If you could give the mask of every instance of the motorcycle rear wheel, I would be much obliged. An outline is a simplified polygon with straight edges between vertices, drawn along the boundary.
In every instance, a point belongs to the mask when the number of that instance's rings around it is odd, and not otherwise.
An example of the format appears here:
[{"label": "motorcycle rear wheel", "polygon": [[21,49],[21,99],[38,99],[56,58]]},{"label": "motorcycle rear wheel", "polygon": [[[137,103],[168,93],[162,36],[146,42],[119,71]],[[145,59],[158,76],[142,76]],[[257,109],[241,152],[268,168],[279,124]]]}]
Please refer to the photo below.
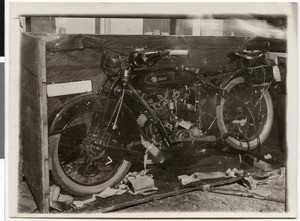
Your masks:
[{"label": "motorcycle rear wheel", "polygon": [[216,109],[217,123],[221,136],[227,137],[225,140],[227,144],[236,149],[244,151],[254,150],[260,142],[261,145],[267,138],[271,130],[273,122],[273,103],[269,91],[259,88],[247,83],[243,77],[238,77],[231,80],[224,88],[225,96],[222,96],[219,104]]},{"label": "motorcycle rear wheel", "polygon": [[[98,140],[97,135],[88,136],[88,127],[96,126],[92,121],[99,120],[103,113],[105,100],[96,95],[84,96],[70,102],[57,116],[58,116],[53,122],[51,126],[50,131],[49,143],[50,152],[52,167],[52,176],[54,183],[60,187],[63,191],[76,196],[84,196],[100,192],[107,188],[117,184],[122,180],[127,173],[131,165],[121,154],[111,153],[106,150],[100,150],[92,144],[92,141]],[[108,132],[107,143],[115,146],[126,146],[127,141],[124,132],[124,119],[121,112],[118,124],[118,129],[109,133]],[[116,102],[112,102],[109,106],[108,113],[112,113],[110,108],[115,106]]]}]

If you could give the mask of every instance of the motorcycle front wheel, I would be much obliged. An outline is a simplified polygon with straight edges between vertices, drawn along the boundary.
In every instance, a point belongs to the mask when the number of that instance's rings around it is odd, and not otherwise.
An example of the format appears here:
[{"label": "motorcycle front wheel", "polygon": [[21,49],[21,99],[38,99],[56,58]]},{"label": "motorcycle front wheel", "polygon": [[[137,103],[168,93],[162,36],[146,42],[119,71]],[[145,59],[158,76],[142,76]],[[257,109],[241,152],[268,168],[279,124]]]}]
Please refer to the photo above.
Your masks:
[{"label": "motorcycle front wheel", "polygon": [[273,103],[269,91],[262,86],[256,85],[252,85],[246,82],[244,77],[238,77],[233,79],[224,87],[223,94],[221,97],[220,102],[216,109],[217,123],[221,136],[225,137],[225,140],[227,144],[236,149],[244,151],[249,151],[255,149],[259,143],[262,144],[267,138],[271,130],[273,122]]},{"label": "motorcycle front wheel", "polygon": [[110,151],[95,145],[95,142],[116,147],[126,147],[127,142],[125,134],[125,119],[121,111],[117,124],[117,128],[113,129],[109,123],[113,108],[116,106],[116,102],[112,100],[108,105],[106,109],[106,116],[104,116],[105,105],[107,100],[95,95],[83,96],[70,102],[59,113],[53,122],[50,129],[49,146],[52,166],[52,177],[56,185],[60,187],[63,191],[76,196],[84,196],[99,192],[120,182],[127,173],[130,167],[131,163],[127,161],[120,151]]}]

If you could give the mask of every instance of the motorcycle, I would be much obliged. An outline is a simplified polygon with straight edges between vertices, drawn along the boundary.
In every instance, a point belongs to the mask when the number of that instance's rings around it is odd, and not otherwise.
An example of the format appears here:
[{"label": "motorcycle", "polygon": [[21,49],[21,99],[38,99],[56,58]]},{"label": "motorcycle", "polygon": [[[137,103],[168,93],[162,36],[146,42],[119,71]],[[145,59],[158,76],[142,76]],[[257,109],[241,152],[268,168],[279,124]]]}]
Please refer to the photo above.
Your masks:
[{"label": "motorcycle", "polygon": [[[190,56],[190,50],[155,50],[135,49],[125,58],[106,51],[101,58],[101,67],[107,78],[98,93],[90,93],[77,96],[67,101],[56,115],[49,129],[49,142],[52,177],[56,185],[65,191],[73,195],[82,196],[100,192],[109,187],[116,185],[124,178],[133,162],[143,162],[149,164],[163,164],[168,161],[168,153],[175,151],[177,147],[186,142],[205,142],[214,143],[223,139],[229,146],[242,151],[252,151],[267,139],[273,124],[273,104],[269,89],[277,74],[276,64],[265,62],[270,60],[266,57],[264,52],[252,52],[236,53],[231,55],[231,61],[222,75],[228,76],[220,82],[219,73],[213,76],[209,75],[197,68],[189,67],[153,68],[161,59],[172,59],[177,56]],[[254,60],[256,65],[250,65]]]}]

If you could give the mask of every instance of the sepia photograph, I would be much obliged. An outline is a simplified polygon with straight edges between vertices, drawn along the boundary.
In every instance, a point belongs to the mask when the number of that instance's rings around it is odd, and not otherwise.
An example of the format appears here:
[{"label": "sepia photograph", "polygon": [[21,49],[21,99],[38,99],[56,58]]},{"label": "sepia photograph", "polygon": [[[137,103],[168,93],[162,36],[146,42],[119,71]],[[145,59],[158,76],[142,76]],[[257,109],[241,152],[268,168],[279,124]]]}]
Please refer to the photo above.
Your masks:
[{"label": "sepia photograph", "polygon": [[297,39],[297,5],[291,3],[66,3],[12,3],[10,9],[10,89],[9,126],[9,201],[11,217],[64,217],[64,215],[82,217],[295,217],[296,195],[297,136],[295,126],[298,113],[290,114],[291,108],[297,110],[297,105],[290,102],[298,96],[290,91],[298,87],[291,78],[297,79]]}]

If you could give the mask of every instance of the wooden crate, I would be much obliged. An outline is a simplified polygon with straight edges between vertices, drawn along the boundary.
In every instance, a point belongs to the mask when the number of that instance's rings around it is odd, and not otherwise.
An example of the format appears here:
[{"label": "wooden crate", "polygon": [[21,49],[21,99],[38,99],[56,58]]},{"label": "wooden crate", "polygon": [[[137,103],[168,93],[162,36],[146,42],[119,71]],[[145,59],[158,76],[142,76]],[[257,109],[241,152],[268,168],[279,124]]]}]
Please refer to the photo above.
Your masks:
[{"label": "wooden crate", "polygon": [[[113,36],[91,35],[60,35],[52,34],[44,35],[22,34],[21,79],[20,85],[21,89],[21,138],[23,150],[24,174],[35,201],[41,213],[49,213],[49,168],[48,139],[48,119],[49,115],[57,105],[52,102],[53,98],[47,98],[47,84],[61,83],[84,80],[92,80],[93,91],[97,90],[105,78],[100,69],[100,58],[104,48],[115,51],[125,55],[134,48],[140,47],[156,49],[191,49],[192,53],[192,58],[188,60],[184,59],[179,62],[192,66],[200,67],[210,71],[217,71],[228,62],[226,55],[232,51],[243,49],[248,43],[266,41],[266,39],[253,39],[237,37],[204,37],[156,36]],[[163,61],[156,67],[174,65],[168,61]]]}]

